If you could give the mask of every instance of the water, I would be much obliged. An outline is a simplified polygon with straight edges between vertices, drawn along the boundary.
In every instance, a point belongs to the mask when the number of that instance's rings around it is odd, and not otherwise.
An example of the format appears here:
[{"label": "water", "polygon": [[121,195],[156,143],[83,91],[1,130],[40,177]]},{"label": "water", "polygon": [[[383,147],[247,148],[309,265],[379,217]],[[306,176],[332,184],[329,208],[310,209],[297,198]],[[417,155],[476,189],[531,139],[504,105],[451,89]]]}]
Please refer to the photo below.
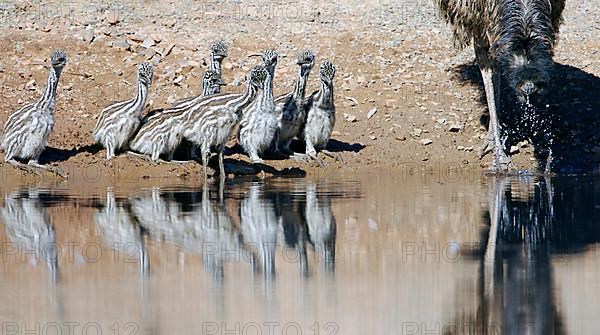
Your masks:
[{"label": "water", "polygon": [[384,173],[323,179],[236,180],[228,182],[222,195],[216,186],[205,189],[180,185],[76,185],[70,184],[1,186],[0,237],[1,245],[0,318],[4,334],[70,334],[177,334],[595,334],[599,328],[600,268],[600,180],[595,178],[487,177],[412,176]]}]

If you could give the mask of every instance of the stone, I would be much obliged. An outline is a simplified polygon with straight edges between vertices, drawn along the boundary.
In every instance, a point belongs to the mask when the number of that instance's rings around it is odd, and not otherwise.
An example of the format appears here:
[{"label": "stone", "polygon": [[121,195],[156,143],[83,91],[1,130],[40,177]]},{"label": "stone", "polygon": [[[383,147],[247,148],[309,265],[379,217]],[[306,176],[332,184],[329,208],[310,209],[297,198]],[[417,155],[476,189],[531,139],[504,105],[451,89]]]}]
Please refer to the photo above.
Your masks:
[{"label": "stone", "polygon": [[418,142],[422,145],[425,146],[432,144],[434,142],[430,139],[422,139]]},{"label": "stone", "polygon": [[453,123],[448,127],[448,131],[451,132],[457,132],[462,131],[463,127],[462,124],[458,123]]},{"label": "stone", "polygon": [[33,80],[28,81],[25,86],[26,89],[29,90],[34,90],[32,91],[36,90],[36,87],[35,80],[31,79]]},{"label": "stone", "polygon": [[412,132],[410,134],[411,136],[416,137],[420,137],[423,132],[423,130],[418,128],[414,128]]},{"label": "stone", "polygon": [[152,47],[156,45],[153,39],[151,38],[147,38],[143,41],[142,46],[143,47],[147,49]]},{"label": "stone", "polygon": [[345,99],[350,101],[350,106],[356,106],[358,105],[358,101],[355,98],[348,96],[343,97],[345,98]]},{"label": "stone", "polygon": [[357,120],[357,119],[354,115],[345,113],[343,115],[345,120],[348,122],[356,122]]},{"label": "stone", "polygon": [[513,154],[519,153],[520,151],[518,146],[511,146],[510,149],[509,153],[512,155]]},{"label": "stone", "polygon": [[367,114],[367,118],[369,119],[373,117],[377,112],[377,108],[372,108]]},{"label": "stone", "polygon": [[131,46],[127,40],[123,39],[120,39],[113,42],[112,47],[122,50],[128,51],[129,49],[130,51]]}]

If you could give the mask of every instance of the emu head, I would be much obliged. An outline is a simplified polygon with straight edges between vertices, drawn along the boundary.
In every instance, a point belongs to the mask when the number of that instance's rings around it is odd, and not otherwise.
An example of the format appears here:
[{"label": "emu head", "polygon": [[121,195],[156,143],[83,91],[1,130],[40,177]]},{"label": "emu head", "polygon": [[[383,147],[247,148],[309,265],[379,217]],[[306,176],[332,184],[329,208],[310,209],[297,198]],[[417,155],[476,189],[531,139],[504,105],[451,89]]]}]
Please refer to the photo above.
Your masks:
[{"label": "emu head", "polygon": [[299,53],[297,63],[300,67],[302,72],[302,75],[304,75],[311,71],[314,65],[315,57],[314,53],[312,51],[308,50],[304,50]]},{"label": "emu head", "polygon": [[278,59],[278,54],[275,50],[269,49],[268,49],[263,52],[262,57],[265,68],[266,67],[276,66]]},{"label": "emu head", "polygon": [[549,85],[554,63],[552,59],[554,46],[557,33],[553,27],[551,2],[546,0],[502,0],[499,9],[499,20],[497,28],[497,38],[492,48],[502,72],[508,79],[510,87],[514,90],[518,98],[523,102],[543,96]]},{"label": "emu head", "polygon": [[147,62],[144,62],[138,65],[138,80],[140,80],[144,85],[148,86],[152,83],[153,75],[153,68],[151,64]]},{"label": "emu head", "polygon": [[320,76],[320,80],[329,86],[333,86],[333,79],[335,75],[335,71],[336,71],[334,64],[330,61],[329,60],[325,60],[321,63],[319,72]]},{"label": "emu head", "polygon": [[211,56],[216,60],[220,62],[225,58],[228,56],[228,51],[227,47],[224,43],[219,41],[220,42],[216,42],[211,45]]},{"label": "emu head", "polygon": [[215,94],[220,92],[220,86],[225,85],[225,84],[220,77],[216,71],[208,70],[204,73],[202,82],[203,92],[207,93],[203,95]]},{"label": "emu head", "polygon": [[51,55],[51,64],[53,68],[57,69],[61,69],[66,65],[67,61],[67,56],[65,52],[59,49],[59,50],[54,51]]},{"label": "emu head", "polygon": [[265,67],[261,65],[260,65],[253,67],[250,72],[249,77],[249,84],[256,88],[261,89],[266,79],[269,74]]}]

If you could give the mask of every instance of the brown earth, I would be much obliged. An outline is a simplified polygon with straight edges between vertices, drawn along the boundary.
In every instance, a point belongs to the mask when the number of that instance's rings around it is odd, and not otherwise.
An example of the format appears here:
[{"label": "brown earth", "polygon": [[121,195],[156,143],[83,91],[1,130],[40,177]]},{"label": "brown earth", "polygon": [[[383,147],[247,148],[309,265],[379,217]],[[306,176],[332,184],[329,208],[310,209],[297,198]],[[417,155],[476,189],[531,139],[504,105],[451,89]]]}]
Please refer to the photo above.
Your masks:
[{"label": "brown earth", "polygon": [[[214,40],[223,40],[230,45],[229,57],[224,62],[225,91],[241,91],[243,75],[258,61],[245,56],[267,48],[274,48],[289,56],[280,60],[275,77],[275,94],[290,91],[295,78],[294,54],[303,47],[317,52],[317,61],[330,58],[337,66],[335,86],[337,121],[330,149],[341,154],[343,163],[325,157],[326,169],[293,160],[267,160],[267,173],[324,174],[381,168],[392,170],[407,167],[429,170],[452,168],[483,172],[491,158],[477,159],[477,150],[486,128],[480,120],[486,109],[482,102],[481,86],[471,50],[458,50],[453,47],[448,28],[438,22],[432,5],[414,1],[355,1],[323,3],[270,2],[257,4],[250,2],[177,2],[155,1],[87,4],[82,2],[18,2],[4,4],[0,26],[2,97],[0,101],[0,125],[20,105],[38,98],[46,81],[48,57],[52,49],[61,48],[69,54],[69,62],[59,84],[55,128],[42,160],[68,171],[72,178],[94,179],[99,175],[120,180],[119,176],[138,178],[168,177],[195,178],[202,174],[198,163],[157,165],[124,156],[106,162],[104,150],[94,149],[91,133],[100,110],[112,101],[126,99],[134,93],[135,64],[148,59],[155,64],[155,80],[151,89],[148,110],[165,106],[177,99],[198,94],[200,78],[206,68],[208,47]],[[594,171],[600,150],[600,136],[596,135],[600,79],[600,22],[600,1],[568,1],[561,38],[554,60],[559,64],[555,81],[558,87],[552,104],[570,116],[562,122],[563,160],[576,158],[585,171]],[[531,143],[515,143],[512,156],[515,168],[533,170],[538,166]],[[245,155],[237,152],[232,142],[228,166],[238,172],[242,166],[254,172]],[[4,178],[25,175],[4,164],[2,168]],[[307,92],[317,88],[316,71],[312,72]]]}]

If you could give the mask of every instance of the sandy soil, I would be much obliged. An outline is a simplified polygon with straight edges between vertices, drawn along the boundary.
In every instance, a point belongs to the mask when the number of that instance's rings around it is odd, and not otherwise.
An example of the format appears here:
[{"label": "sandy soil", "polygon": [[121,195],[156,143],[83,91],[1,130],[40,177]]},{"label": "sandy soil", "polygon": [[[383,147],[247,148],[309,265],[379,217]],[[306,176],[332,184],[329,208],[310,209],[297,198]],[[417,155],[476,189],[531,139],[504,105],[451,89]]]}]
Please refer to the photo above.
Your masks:
[{"label": "sandy soil", "polygon": [[[325,158],[327,168],[323,170],[311,164],[289,160],[268,160],[266,173],[323,174],[378,168],[392,169],[409,167],[425,170],[453,169],[484,170],[491,158],[477,159],[477,149],[486,131],[482,119],[486,109],[482,102],[481,84],[471,50],[454,49],[447,27],[437,21],[433,5],[419,1],[351,1],[324,3],[319,2],[303,3],[289,1],[267,2],[182,2],[148,1],[110,3],[68,2],[33,2],[19,1],[2,4],[0,67],[2,98],[0,102],[0,125],[20,104],[37,99],[45,83],[47,71],[44,67],[52,50],[60,47],[68,53],[69,61],[58,90],[55,129],[42,160],[68,171],[72,178],[92,178],[96,176],[146,178],[160,177],[195,178],[202,173],[198,164],[158,165],[121,156],[110,162],[104,161],[105,151],[94,148],[91,133],[100,110],[112,101],[126,99],[134,93],[135,64],[148,59],[155,64],[155,80],[151,89],[148,110],[166,106],[177,99],[198,94],[200,78],[206,68],[208,47],[215,40],[225,40],[230,46],[229,56],[224,63],[225,91],[240,91],[242,78],[256,60],[245,56],[269,47],[291,56],[281,60],[276,71],[275,94],[291,91],[295,76],[294,54],[303,47],[317,52],[318,61],[330,58],[338,68],[335,84],[337,122],[330,149],[341,153],[344,163]],[[596,133],[600,77],[600,1],[568,1],[563,29],[555,58],[557,63],[556,92],[549,100],[550,109],[562,115],[557,129],[558,172],[595,171],[600,151],[600,137]],[[533,145],[516,138],[511,149],[515,168],[534,170],[537,166]],[[231,142],[228,158],[228,167],[238,173],[257,173],[242,155]],[[2,165],[3,179],[24,175],[20,172]],[[317,88],[315,70],[310,79],[308,92]]]}]

